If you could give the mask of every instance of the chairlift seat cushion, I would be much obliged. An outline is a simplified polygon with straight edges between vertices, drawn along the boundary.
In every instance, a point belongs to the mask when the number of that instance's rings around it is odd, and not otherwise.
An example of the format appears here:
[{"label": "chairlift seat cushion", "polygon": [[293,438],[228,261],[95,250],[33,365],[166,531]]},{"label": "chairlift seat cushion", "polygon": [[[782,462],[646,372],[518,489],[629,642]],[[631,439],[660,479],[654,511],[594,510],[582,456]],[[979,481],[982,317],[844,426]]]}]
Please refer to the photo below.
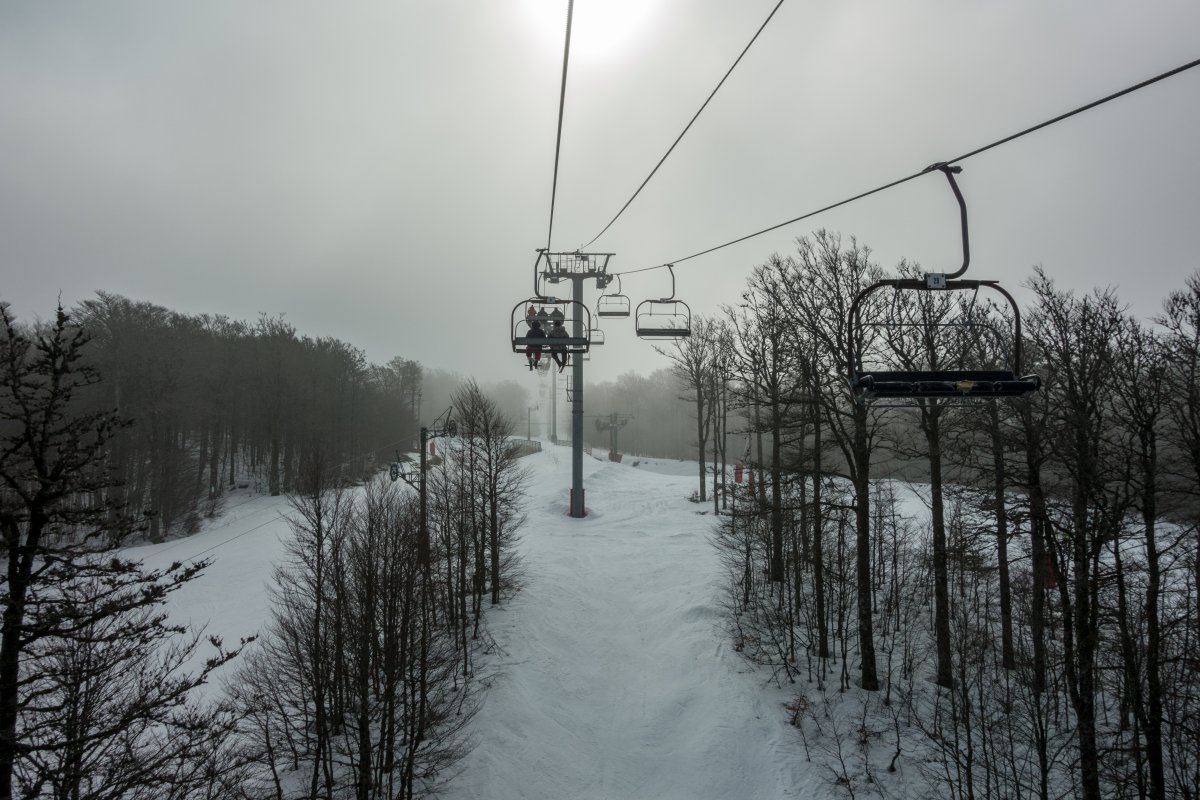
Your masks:
[{"label": "chairlift seat cushion", "polygon": [[586,352],[590,345],[590,340],[585,337],[533,337],[517,336],[512,339],[514,352],[523,351],[525,347],[532,345],[541,346],[545,349],[564,350],[568,352]]},{"label": "chairlift seat cushion", "polygon": [[1035,375],[1017,377],[1012,371],[998,370],[967,370],[963,371],[868,371],[852,375],[850,382],[854,394],[869,398],[927,398],[998,397],[1021,396],[1040,389],[1040,378]]},{"label": "chairlift seat cushion", "polygon": [[650,339],[685,338],[690,336],[690,327],[638,327],[636,330],[636,335],[641,338]]}]

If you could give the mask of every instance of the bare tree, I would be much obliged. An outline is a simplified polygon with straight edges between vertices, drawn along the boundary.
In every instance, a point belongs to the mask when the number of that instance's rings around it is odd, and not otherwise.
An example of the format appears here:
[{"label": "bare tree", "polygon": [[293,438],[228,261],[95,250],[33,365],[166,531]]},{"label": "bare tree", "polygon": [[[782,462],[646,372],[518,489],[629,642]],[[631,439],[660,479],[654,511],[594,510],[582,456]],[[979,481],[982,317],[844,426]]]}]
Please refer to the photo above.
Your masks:
[{"label": "bare tree", "polygon": [[[851,331],[848,308],[859,291],[880,277],[880,270],[869,261],[870,251],[853,239],[844,247],[840,236],[822,230],[797,241],[796,267],[787,273],[786,291],[779,294],[790,318],[814,346],[824,378],[818,398],[830,433],[840,452],[855,493],[857,612],[861,664],[860,683],[867,690],[879,689],[872,616],[871,533],[871,464],[880,424],[879,414],[852,400],[847,392],[844,373],[857,348],[873,347],[869,331]],[[864,341],[854,341],[859,334],[865,334]]]},{"label": "bare tree", "polygon": [[714,374],[720,352],[719,325],[715,320],[702,316],[693,318],[690,336],[674,340],[670,347],[654,348],[673,362],[672,370],[678,383],[685,391],[679,398],[691,403],[694,407],[699,486],[698,491],[699,502],[707,500],[705,466],[708,439],[716,423],[715,414],[718,399],[714,395]]},{"label": "bare tree", "polygon": [[1106,462],[1103,451],[1107,424],[1111,424],[1111,397],[1115,364],[1111,345],[1119,333],[1123,317],[1111,292],[1078,298],[1056,289],[1040,270],[1031,283],[1040,303],[1032,319],[1031,332],[1037,342],[1048,371],[1057,377],[1048,389],[1055,394],[1055,424],[1052,446],[1059,467],[1067,478],[1064,490],[1069,500],[1069,513],[1052,516],[1060,601],[1064,610],[1062,628],[1068,689],[1075,714],[1083,796],[1092,800],[1101,798],[1097,733],[1096,657],[1099,644],[1099,562],[1115,513],[1103,518],[1095,515],[1096,503],[1105,500]]}]

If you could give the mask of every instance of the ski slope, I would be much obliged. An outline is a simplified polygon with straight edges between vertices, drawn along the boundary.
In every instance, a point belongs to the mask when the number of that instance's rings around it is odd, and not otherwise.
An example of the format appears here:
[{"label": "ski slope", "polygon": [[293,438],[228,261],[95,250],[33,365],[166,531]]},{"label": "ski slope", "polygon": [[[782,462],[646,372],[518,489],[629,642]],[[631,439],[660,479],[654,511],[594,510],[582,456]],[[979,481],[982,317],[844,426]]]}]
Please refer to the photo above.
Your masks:
[{"label": "ski slope", "polygon": [[825,795],[829,785],[808,775],[795,732],[786,723],[782,693],[732,649],[719,617],[721,566],[707,536],[715,517],[700,513],[709,508],[686,500],[696,486],[696,464],[628,459],[622,466],[585,457],[586,519],[566,517],[571,451],[549,445],[547,451],[523,460],[530,472],[528,517],[520,547],[527,571],[524,588],[489,616],[489,628],[501,649],[491,665],[498,672],[474,724],[477,745],[444,795],[453,800],[580,800],[737,798],[741,800]]},{"label": "ski slope", "polygon": [[[546,450],[520,461],[529,472],[527,520],[518,547],[524,563],[524,588],[488,613],[488,627],[498,646],[479,666],[492,680],[471,730],[476,745],[442,795],[449,800],[606,800],[823,797],[831,791],[827,780],[814,775],[781,706],[790,696],[733,650],[720,618],[721,566],[709,538],[712,507],[687,501],[696,485],[696,463],[628,458],[620,465],[585,456],[586,519],[566,517],[571,450],[546,444]],[[259,631],[267,618],[272,569],[288,536],[285,499],[234,493],[220,519],[195,536],[161,545],[132,548],[125,553],[153,567],[202,556],[214,559],[207,573],[170,596],[171,617],[223,637],[228,646]]]}]

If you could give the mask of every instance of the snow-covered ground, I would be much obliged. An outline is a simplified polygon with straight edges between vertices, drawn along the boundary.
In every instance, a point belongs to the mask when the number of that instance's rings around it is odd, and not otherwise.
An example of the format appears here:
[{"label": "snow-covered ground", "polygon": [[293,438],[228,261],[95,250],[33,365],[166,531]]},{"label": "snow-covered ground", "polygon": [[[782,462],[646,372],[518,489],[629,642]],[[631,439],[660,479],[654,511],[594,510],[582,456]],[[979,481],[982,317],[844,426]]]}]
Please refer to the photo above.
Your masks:
[{"label": "snow-covered ground", "polygon": [[[498,673],[474,725],[478,745],[445,795],[456,800],[675,798],[776,798],[813,796],[795,731],[786,724],[782,692],[763,689],[766,676],[749,668],[722,630],[718,606],[720,565],[707,536],[715,518],[698,513],[706,508],[686,501],[696,483],[695,463],[628,459],[622,466],[585,457],[586,519],[565,517],[570,471],[570,450],[552,448],[525,461],[531,471],[529,517],[521,546],[527,573],[525,588],[489,617],[489,626],[501,650],[493,665]],[[678,463],[687,476],[662,474]],[[829,789],[822,780],[817,795]]]},{"label": "snow-covered ground", "polygon": [[[707,535],[715,521],[704,506],[686,501],[696,483],[694,462],[630,458],[620,465],[585,456],[586,519],[566,517],[571,451],[550,446],[521,462],[530,472],[528,518],[519,547],[525,566],[524,589],[489,613],[489,628],[499,648],[480,665],[493,676],[481,710],[472,724],[476,746],[444,793],[451,800],[577,800],[824,797],[831,792],[827,779],[813,774],[782,706],[789,696],[732,650],[719,613],[721,566]],[[171,614],[223,637],[229,644],[258,631],[266,618],[271,568],[289,534],[282,498],[234,496],[220,522],[181,542],[131,549],[127,554],[157,566],[205,553],[215,560],[205,575],[171,597]]]},{"label": "snow-covered ground", "polygon": [[213,562],[205,573],[170,596],[168,605],[173,621],[199,628],[204,626],[207,634],[221,636],[227,647],[236,647],[240,638],[255,635],[265,627],[270,601],[268,592],[274,563],[283,555],[283,542],[292,534],[284,516],[290,511],[286,499],[239,490],[228,496],[222,515],[196,535],[162,544],[130,548],[125,551],[126,557],[142,560],[148,568],[163,568],[176,561],[188,561],[198,558],[211,558]]}]

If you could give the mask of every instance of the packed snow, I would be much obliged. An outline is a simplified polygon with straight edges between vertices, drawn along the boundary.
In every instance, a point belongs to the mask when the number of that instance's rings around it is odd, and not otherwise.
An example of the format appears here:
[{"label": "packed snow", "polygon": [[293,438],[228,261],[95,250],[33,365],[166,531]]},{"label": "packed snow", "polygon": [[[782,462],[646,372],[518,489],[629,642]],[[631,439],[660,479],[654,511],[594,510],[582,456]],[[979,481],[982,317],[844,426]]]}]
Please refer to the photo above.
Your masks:
[{"label": "packed snow", "polygon": [[[527,515],[518,549],[525,565],[522,589],[488,612],[488,627],[496,646],[480,658],[480,673],[489,675],[482,708],[472,722],[475,746],[443,793],[451,800],[670,798],[775,798],[825,796],[831,792],[827,777],[814,774],[783,707],[790,694],[733,650],[720,610],[722,569],[708,536],[715,522],[710,506],[688,502],[696,483],[696,463],[628,457],[622,465],[585,456],[586,519],[566,515],[571,469],[569,448],[547,445],[544,451],[521,460],[529,475]],[[206,574],[170,597],[172,614],[232,643],[259,630],[267,617],[272,568],[289,533],[284,499],[242,494],[230,497],[224,515],[201,533],[177,542],[131,549],[128,554],[154,567],[203,555],[214,559]]]},{"label": "packed snow", "polygon": [[768,676],[752,669],[732,648],[722,628],[719,606],[721,569],[708,535],[715,518],[687,499],[696,485],[696,464],[628,458],[620,465],[585,458],[586,519],[565,517],[570,471],[570,449],[553,448],[530,459],[529,519],[521,546],[527,575],[524,589],[488,618],[500,652],[495,659],[496,676],[476,721],[477,745],[446,794],[449,798],[503,800],[522,798],[777,798],[805,796],[806,772],[794,730],[786,724],[782,692],[763,690]]}]

